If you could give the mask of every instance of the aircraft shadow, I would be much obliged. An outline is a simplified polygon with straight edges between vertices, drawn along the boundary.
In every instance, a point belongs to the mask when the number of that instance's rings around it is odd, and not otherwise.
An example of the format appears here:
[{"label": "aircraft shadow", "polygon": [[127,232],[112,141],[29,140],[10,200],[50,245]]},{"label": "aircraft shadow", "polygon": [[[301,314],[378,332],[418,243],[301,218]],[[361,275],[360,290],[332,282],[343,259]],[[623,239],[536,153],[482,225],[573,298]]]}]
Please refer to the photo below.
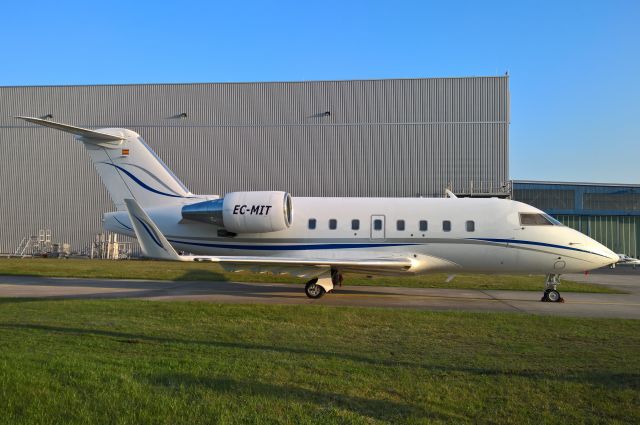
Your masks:
[{"label": "aircraft shadow", "polygon": [[[82,278],[76,279],[16,276],[3,276],[0,281],[2,283],[18,286],[40,286],[78,288],[90,289],[94,288],[98,291],[89,293],[39,295],[32,297],[26,296],[32,301],[38,299],[48,300],[63,299],[105,299],[128,298],[173,297],[206,296],[232,296],[248,298],[299,299],[307,300],[303,293],[303,285],[294,284],[237,282],[228,280],[224,275],[218,273],[205,271],[189,271],[180,276],[179,280],[171,281],[100,279]],[[334,293],[349,295],[404,295],[400,293],[360,289],[354,290],[343,288],[336,288]]]}]

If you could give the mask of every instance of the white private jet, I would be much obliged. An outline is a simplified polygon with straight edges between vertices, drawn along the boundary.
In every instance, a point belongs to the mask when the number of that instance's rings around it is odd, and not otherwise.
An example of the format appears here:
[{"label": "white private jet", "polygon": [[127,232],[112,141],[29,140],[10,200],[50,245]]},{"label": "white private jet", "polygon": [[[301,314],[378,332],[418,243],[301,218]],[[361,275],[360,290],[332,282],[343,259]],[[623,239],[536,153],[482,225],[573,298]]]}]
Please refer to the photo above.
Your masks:
[{"label": "white private jet", "polygon": [[618,254],[619,258],[619,261],[615,264],[611,266],[613,266],[617,265],[626,266],[630,266],[635,270],[639,265],[640,267],[640,259],[635,258],[628,256],[625,254]]},{"label": "white private jet", "polygon": [[106,230],[137,238],[145,256],[163,260],[218,262],[228,269],[284,273],[308,278],[304,291],[309,298],[319,298],[341,281],[343,271],[371,275],[409,275],[434,272],[457,273],[461,272],[547,274],[543,301],[562,301],[557,288],[560,274],[586,271],[617,263],[619,256],[593,239],[563,225],[545,213],[527,204],[504,199],[438,198],[331,198],[293,197],[281,191],[234,192],[223,195],[193,195],[134,131],[118,128],[86,129],[33,117],[17,117],[29,122],[74,134],[85,146],[118,211],[104,214],[104,226]]}]

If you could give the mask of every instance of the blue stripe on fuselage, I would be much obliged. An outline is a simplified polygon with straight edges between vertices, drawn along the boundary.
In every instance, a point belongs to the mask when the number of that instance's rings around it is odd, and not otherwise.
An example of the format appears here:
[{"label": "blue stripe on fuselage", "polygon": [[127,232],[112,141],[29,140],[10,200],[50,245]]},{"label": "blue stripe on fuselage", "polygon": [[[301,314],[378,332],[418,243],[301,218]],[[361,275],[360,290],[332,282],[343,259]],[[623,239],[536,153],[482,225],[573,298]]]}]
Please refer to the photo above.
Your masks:
[{"label": "blue stripe on fuselage", "polygon": [[[409,246],[424,245],[421,243],[324,243],[326,244],[318,243],[291,245],[258,245],[228,244],[193,242],[172,239],[168,242],[179,244],[213,248],[217,248],[241,250],[274,251],[272,250],[313,250],[336,249],[349,249],[372,248],[402,246]],[[601,256],[607,258],[606,256],[593,252],[576,248],[559,245],[540,242],[509,239],[485,238],[468,238],[464,240],[472,240],[497,243],[505,243],[540,246],[570,250]]]},{"label": "blue stripe on fuselage", "polygon": [[133,231],[133,229],[120,221],[117,217],[114,216],[113,218],[122,226],[126,229],[130,231]]},{"label": "blue stripe on fuselage", "polygon": [[396,246],[402,246],[421,245],[416,243],[347,243],[343,244],[337,243],[320,244],[280,245],[247,245],[225,244],[200,243],[194,242],[189,242],[177,240],[168,240],[172,243],[199,246],[204,247],[249,250],[310,250],[333,249],[369,248]]},{"label": "blue stripe on fuselage", "polygon": [[556,248],[569,250],[586,253],[600,256],[605,258],[609,258],[606,256],[598,253],[577,248],[563,246],[561,245],[539,242],[522,240],[512,239],[486,238],[466,238],[469,240],[475,240],[489,242],[510,244],[514,244],[529,245]]}]

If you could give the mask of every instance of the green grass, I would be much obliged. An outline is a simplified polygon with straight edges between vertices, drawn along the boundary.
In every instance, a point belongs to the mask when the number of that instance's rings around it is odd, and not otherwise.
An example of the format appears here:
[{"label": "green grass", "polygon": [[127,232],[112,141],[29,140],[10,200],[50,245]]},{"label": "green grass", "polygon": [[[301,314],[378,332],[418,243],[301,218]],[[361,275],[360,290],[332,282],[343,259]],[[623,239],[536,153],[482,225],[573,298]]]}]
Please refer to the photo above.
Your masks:
[{"label": "green grass", "polygon": [[117,423],[121,424],[266,423],[306,424],[439,423],[640,423],[640,321],[547,317],[513,314],[445,313],[408,310],[344,308],[313,306],[222,305],[199,303],[116,300],[68,300],[52,301],[0,299],[0,424]]},{"label": "green grass", "polygon": [[[29,275],[36,276],[162,280],[193,281],[215,281],[303,283],[304,279],[288,276],[277,276],[269,274],[226,272],[219,264],[152,261],[65,260],[51,259],[6,259],[0,259],[0,275]],[[497,289],[508,290],[522,290],[541,291],[544,286],[544,276],[532,276],[460,274],[455,277],[452,282],[447,283],[447,274],[439,274],[399,277],[377,277],[371,278],[356,274],[346,274],[344,284],[351,285],[397,286],[423,288]],[[601,285],[579,283],[563,280],[560,289],[564,292],[619,293],[621,292]]]}]

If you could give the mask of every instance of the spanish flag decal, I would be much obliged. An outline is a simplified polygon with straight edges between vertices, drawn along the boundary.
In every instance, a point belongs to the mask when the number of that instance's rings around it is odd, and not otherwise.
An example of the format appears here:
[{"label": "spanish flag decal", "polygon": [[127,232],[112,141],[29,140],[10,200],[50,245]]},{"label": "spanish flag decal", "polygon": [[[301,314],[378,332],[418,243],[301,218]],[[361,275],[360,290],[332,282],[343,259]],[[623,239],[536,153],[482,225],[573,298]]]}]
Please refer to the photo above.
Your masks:
[{"label": "spanish flag decal", "polygon": [[126,149],[123,148],[121,151],[121,155],[124,156],[128,156],[129,154],[129,150],[128,148]]}]

